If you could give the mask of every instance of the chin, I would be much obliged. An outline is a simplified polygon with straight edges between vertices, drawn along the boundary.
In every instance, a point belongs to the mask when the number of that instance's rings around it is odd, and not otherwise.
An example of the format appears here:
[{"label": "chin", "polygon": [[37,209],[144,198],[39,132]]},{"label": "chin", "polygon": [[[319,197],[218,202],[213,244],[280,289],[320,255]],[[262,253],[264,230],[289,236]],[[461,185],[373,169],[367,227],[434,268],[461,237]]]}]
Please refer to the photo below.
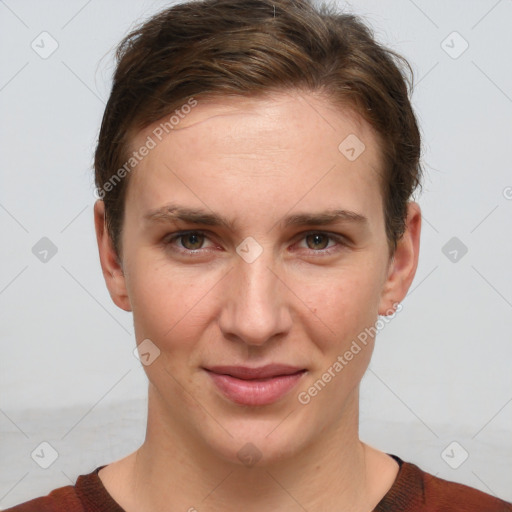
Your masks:
[{"label": "chin", "polygon": [[314,435],[308,436],[308,429],[306,424],[298,418],[291,420],[293,413],[287,418],[287,412],[283,412],[264,419],[260,418],[245,419],[229,422],[219,418],[219,423],[226,429],[220,428],[218,424],[212,425],[212,431],[203,433],[203,440],[214,457],[218,457],[229,463],[247,467],[269,467],[287,459],[292,458],[308,445],[314,441]]}]

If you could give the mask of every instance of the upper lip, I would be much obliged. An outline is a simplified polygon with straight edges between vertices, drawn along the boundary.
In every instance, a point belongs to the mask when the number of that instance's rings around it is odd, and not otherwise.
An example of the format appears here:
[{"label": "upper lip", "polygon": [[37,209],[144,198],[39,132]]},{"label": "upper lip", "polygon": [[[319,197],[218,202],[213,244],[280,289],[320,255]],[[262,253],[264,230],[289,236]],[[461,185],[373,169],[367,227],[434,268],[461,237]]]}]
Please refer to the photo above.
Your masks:
[{"label": "upper lip", "polygon": [[211,366],[204,369],[219,374],[229,375],[236,378],[248,380],[253,379],[274,377],[282,375],[290,375],[305,370],[304,368],[297,367],[284,364],[270,364],[263,366],[254,368],[242,366]]}]

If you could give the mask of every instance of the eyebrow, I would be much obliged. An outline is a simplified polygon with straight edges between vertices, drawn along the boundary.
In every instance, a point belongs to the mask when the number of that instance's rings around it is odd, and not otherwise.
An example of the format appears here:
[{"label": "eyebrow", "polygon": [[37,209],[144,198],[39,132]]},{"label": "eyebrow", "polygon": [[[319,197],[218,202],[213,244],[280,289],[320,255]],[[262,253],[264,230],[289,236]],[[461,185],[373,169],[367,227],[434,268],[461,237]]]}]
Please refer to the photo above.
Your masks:
[{"label": "eyebrow", "polygon": [[[172,204],[168,204],[157,209],[151,210],[144,215],[144,219],[148,222],[152,222],[171,223],[180,221],[191,224],[198,224],[213,226],[223,226],[231,230],[234,230],[234,223],[219,215],[205,210],[184,207]],[[368,219],[363,215],[352,211],[341,209],[329,209],[324,211],[313,213],[309,212],[293,214],[279,221],[283,227],[312,225],[326,225],[333,224],[337,222],[346,222],[364,225],[368,224]]]}]

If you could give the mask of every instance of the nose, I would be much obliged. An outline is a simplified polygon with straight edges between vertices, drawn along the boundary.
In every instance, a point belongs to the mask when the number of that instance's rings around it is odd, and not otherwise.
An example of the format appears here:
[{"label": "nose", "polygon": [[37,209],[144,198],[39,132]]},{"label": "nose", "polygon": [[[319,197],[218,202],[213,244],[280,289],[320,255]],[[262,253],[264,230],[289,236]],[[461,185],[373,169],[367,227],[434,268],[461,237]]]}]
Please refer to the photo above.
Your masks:
[{"label": "nose", "polygon": [[288,332],[293,324],[287,300],[287,289],[279,276],[279,272],[271,268],[269,260],[262,255],[255,261],[249,263],[240,258],[226,280],[223,297],[225,301],[222,308],[219,322],[220,328],[226,338],[241,341],[248,345],[260,346],[275,338]]}]

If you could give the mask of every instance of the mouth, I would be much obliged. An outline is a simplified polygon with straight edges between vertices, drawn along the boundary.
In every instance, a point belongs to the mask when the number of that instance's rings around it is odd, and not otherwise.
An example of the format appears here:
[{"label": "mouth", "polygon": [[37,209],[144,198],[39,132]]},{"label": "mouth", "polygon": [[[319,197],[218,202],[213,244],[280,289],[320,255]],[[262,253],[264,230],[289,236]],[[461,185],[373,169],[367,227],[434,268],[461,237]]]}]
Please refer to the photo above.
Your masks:
[{"label": "mouth", "polygon": [[276,402],[298,385],[300,380],[307,370],[302,368],[279,364],[273,364],[255,368],[239,366],[214,366],[204,369],[212,380],[216,388],[227,398],[236,404],[253,406],[260,405],[266,405]]}]

